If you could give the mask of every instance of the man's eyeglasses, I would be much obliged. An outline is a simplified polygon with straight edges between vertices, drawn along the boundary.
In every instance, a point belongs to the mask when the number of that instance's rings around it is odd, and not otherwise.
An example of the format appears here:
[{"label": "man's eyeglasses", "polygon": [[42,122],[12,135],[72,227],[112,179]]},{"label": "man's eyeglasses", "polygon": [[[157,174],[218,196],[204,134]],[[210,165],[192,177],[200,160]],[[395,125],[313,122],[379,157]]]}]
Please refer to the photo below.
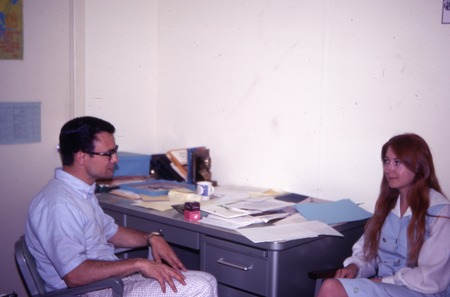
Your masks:
[{"label": "man's eyeglasses", "polygon": [[112,157],[117,154],[118,150],[118,145],[116,145],[115,148],[107,152],[84,152],[88,154],[92,157],[95,155],[101,156],[105,156],[108,157],[108,160],[111,161]]}]

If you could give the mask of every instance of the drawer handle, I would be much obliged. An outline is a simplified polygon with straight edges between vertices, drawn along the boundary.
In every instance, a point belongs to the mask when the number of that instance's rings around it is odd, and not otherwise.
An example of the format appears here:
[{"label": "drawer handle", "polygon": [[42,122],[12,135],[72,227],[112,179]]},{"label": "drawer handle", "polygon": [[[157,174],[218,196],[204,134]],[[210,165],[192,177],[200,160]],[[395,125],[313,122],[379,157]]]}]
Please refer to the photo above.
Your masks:
[{"label": "drawer handle", "polygon": [[222,258],[221,258],[216,261],[220,264],[221,264],[235,268],[246,271],[251,270],[253,268],[252,265],[251,265],[247,267],[231,263],[226,261]]}]

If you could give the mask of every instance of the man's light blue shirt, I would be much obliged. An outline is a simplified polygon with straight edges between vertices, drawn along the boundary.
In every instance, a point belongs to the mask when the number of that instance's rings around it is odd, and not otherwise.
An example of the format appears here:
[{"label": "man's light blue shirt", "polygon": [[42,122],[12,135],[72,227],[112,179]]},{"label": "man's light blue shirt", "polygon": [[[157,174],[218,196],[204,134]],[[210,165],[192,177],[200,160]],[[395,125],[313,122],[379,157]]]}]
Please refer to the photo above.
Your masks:
[{"label": "man's light blue shirt", "polygon": [[94,193],[95,185],[89,185],[77,178],[60,169],[56,169],[54,177],[33,200],[30,206],[26,225],[25,238],[30,251],[36,260],[39,273],[45,281],[48,291],[67,287],[62,277],[87,260],[117,260],[113,245],[107,242],[118,230],[118,226],[111,217],[103,212]]}]

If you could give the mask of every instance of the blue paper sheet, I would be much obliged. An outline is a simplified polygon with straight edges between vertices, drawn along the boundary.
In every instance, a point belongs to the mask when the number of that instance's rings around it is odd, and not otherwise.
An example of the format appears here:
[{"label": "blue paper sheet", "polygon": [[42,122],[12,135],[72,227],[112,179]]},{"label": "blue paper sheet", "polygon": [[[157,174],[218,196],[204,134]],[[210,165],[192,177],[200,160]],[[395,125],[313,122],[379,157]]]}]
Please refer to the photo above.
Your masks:
[{"label": "blue paper sheet", "polygon": [[371,213],[363,209],[357,205],[349,199],[345,199],[334,202],[317,203],[297,204],[295,206],[296,210],[303,216],[308,220],[318,220],[324,222],[328,224],[333,224],[346,222],[355,221],[366,219],[371,217],[373,215]]}]

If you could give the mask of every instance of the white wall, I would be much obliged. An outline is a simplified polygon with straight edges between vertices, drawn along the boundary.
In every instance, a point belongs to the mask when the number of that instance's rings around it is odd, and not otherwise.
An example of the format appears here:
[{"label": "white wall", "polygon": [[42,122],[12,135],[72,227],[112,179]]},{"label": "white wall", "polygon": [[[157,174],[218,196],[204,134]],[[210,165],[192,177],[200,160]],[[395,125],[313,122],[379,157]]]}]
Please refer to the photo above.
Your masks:
[{"label": "white wall", "polygon": [[112,121],[117,128],[117,141],[123,150],[156,153],[179,147],[205,145],[212,149],[214,178],[221,184],[247,184],[293,191],[331,199],[348,197],[364,204],[371,211],[381,178],[380,147],[391,135],[409,131],[416,132],[425,137],[433,151],[438,173],[445,191],[450,194],[450,156],[447,152],[450,142],[450,135],[446,132],[450,90],[448,49],[450,45],[450,25],[441,25],[441,0],[376,1],[369,4],[354,0],[331,1],[279,0],[208,0],[60,1],[25,1],[25,59],[21,61],[0,61],[0,101],[42,101],[42,143],[0,146],[0,180],[1,268],[0,293],[14,291],[25,297],[12,257],[13,243],[23,231],[27,208],[32,197],[51,177],[59,162],[55,149],[60,126],[74,115],[91,114]]},{"label": "white wall", "polygon": [[[450,194],[450,158],[445,149],[450,144],[450,135],[441,130],[447,123],[450,87],[446,80],[449,75],[450,63],[447,54],[450,43],[450,26],[441,24],[442,2],[438,0],[378,1],[369,4],[354,0],[336,1],[258,0],[211,1],[207,0],[171,0],[152,2],[143,10],[145,1],[133,1],[133,7],[114,1],[89,1],[87,27],[87,112],[103,114],[115,123],[124,139],[118,141],[130,150],[158,153],[178,147],[205,145],[211,148],[213,159],[213,174],[220,184],[244,184],[293,191],[329,199],[351,198],[372,211],[381,178],[380,153],[381,145],[396,133],[417,132],[428,141],[434,154],[438,173],[445,191]],[[142,46],[148,35],[135,34],[135,30],[157,38],[157,73]],[[117,83],[121,72],[130,76],[124,83]],[[157,83],[145,79],[150,73],[157,78]],[[118,15],[125,21],[115,22],[109,18]],[[136,64],[149,68],[137,71]],[[149,128],[136,131],[142,124]],[[153,99],[157,87],[157,104]],[[138,25],[146,26],[146,30],[139,30]],[[156,53],[151,46],[150,56]],[[130,121],[128,114],[136,115]]]},{"label": "white wall", "polygon": [[350,198],[372,210],[381,179],[380,148],[389,137],[402,132],[417,132],[428,141],[434,153],[439,176],[446,192],[450,194],[450,156],[446,151],[450,143],[450,134],[445,132],[448,120],[450,86],[447,81],[450,67],[448,52],[450,44],[450,26],[441,24],[441,1],[392,1],[386,0],[367,3],[359,0],[333,1],[300,1],[296,0],[270,1],[174,1],[160,2],[158,56],[159,65],[158,122],[158,148],[163,151],[175,147],[205,145],[211,148],[213,156],[213,175],[220,183],[247,184],[289,190],[329,199]]},{"label": "white wall", "polygon": [[116,128],[116,140],[121,150],[145,153],[156,150],[157,144],[156,134],[157,126],[157,93],[159,81],[157,71],[158,67],[157,54],[157,27],[158,20],[157,1],[153,0],[130,1],[114,0],[85,1],[86,8],[85,27],[86,25],[85,48],[86,69],[85,73],[86,101],[86,114],[98,116],[112,122]]},{"label": "white wall", "polygon": [[70,87],[71,89],[70,10],[69,1],[25,1],[23,8],[24,26],[24,60],[0,60],[0,102],[20,102],[41,101],[41,143],[6,145],[0,145],[0,252],[1,273],[0,284],[0,294],[15,291],[21,296],[27,296],[23,287],[16,268],[13,255],[14,243],[24,232],[27,208],[32,198],[48,181],[53,175],[54,170],[60,163],[56,148],[58,141],[59,130],[63,123],[69,119],[71,111]]}]

